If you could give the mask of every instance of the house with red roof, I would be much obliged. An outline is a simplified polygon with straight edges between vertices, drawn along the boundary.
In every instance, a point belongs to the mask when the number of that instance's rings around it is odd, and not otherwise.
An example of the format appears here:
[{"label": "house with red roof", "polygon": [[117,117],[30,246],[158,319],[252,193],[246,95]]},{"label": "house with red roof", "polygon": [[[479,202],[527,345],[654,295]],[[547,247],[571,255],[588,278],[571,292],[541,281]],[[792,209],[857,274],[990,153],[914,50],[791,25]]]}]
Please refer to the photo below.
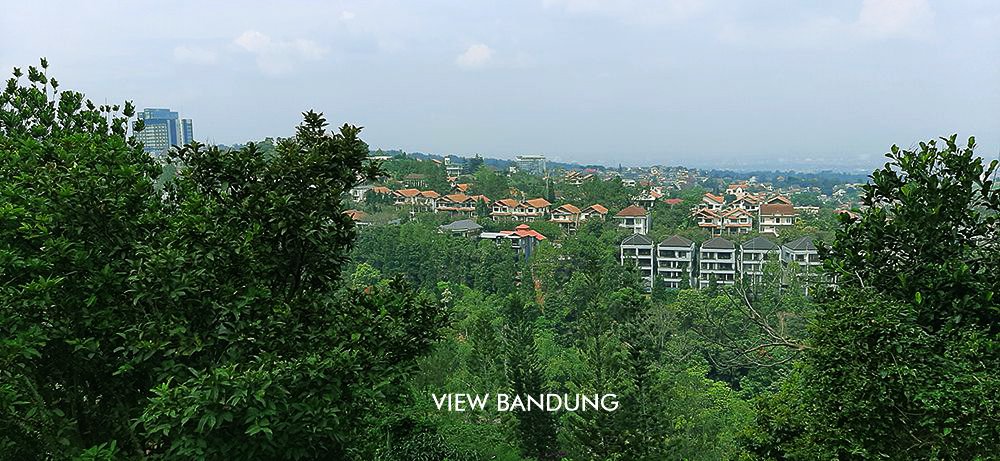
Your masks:
[{"label": "house with red roof", "polygon": [[619,227],[627,229],[633,232],[633,234],[647,234],[651,226],[650,217],[647,211],[642,207],[631,205],[618,212],[614,217],[617,222]]}]

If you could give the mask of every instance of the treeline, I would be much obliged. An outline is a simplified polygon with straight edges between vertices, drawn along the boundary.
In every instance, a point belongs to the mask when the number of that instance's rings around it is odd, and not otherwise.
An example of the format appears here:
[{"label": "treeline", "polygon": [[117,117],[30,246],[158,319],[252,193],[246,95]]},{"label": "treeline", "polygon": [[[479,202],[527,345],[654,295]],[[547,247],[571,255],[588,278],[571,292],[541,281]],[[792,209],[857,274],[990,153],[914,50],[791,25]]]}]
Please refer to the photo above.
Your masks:
[{"label": "treeline", "polygon": [[[97,106],[49,77],[42,67],[18,71],[0,95],[0,459],[343,459],[347,460],[992,459],[1000,452],[1000,299],[1000,223],[1000,191],[992,179],[997,169],[952,137],[908,151],[893,147],[884,168],[873,172],[859,220],[841,221],[824,252],[826,278],[837,286],[814,286],[807,298],[796,275],[771,261],[761,283],[644,294],[638,273],[617,263],[618,229],[595,219],[555,244],[542,243],[530,260],[521,260],[507,247],[436,233],[436,223],[422,221],[357,230],[345,214],[344,194],[359,181],[383,176],[356,128],[346,124],[331,133],[321,115],[307,111],[295,135],[265,152],[254,144],[231,150],[194,144],[172,151],[167,160],[177,173],[158,186],[164,170],[133,139],[132,106]],[[616,393],[621,406],[614,412],[448,412],[435,409],[431,393]]]}]

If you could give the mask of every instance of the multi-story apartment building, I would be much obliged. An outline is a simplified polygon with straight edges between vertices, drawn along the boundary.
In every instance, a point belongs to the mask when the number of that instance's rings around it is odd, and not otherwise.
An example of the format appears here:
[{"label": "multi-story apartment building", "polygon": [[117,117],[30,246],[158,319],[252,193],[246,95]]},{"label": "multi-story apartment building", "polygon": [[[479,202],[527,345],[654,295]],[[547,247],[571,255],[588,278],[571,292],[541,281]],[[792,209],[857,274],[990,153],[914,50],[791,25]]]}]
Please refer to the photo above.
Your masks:
[{"label": "multi-story apartment building", "polygon": [[143,143],[143,148],[145,152],[158,154],[167,151],[171,146],[188,144],[193,140],[193,122],[189,119],[180,119],[178,113],[164,108],[146,108],[138,115],[144,124],[144,129],[136,134],[137,139]]},{"label": "multi-story apartment building", "polygon": [[647,234],[650,228],[650,218],[648,212],[644,209],[635,205],[631,205],[623,209],[614,216],[617,222],[619,227],[627,229],[636,234]]},{"label": "multi-story apartment building", "polygon": [[546,240],[546,237],[540,233],[532,229],[526,224],[521,224],[513,230],[508,230],[497,232],[483,232],[479,234],[479,239],[485,239],[492,240],[498,244],[505,241],[509,242],[511,248],[521,257],[525,259],[530,258],[539,242]]},{"label": "multi-story apartment building", "polygon": [[695,242],[685,238],[675,235],[664,240],[657,245],[656,252],[656,274],[667,288],[688,288],[693,286],[695,282]]},{"label": "multi-story apartment building", "polygon": [[652,240],[644,234],[636,233],[624,239],[620,246],[620,261],[623,266],[634,267],[638,268],[642,277],[646,284],[646,289],[651,291],[654,268],[654,244]]},{"label": "multi-story apartment building", "polygon": [[703,243],[700,248],[698,257],[699,267],[699,288],[706,288],[714,281],[720,285],[734,285],[736,277],[736,252],[734,244],[730,241],[719,237],[715,237]]},{"label": "multi-story apartment building", "polygon": [[819,252],[813,241],[813,237],[805,236],[782,245],[781,250],[781,260],[785,265],[797,264],[803,273],[810,274],[815,274],[822,265],[819,256]]},{"label": "multi-story apartment building", "polygon": [[515,157],[515,163],[518,170],[524,172],[537,175],[545,175],[547,172],[546,157],[542,155],[520,155]]},{"label": "multi-story apartment building", "polygon": [[760,282],[763,276],[764,264],[770,260],[776,260],[779,256],[779,246],[762,236],[758,236],[740,245],[739,258],[740,273],[744,280],[750,281],[756,283]]}]

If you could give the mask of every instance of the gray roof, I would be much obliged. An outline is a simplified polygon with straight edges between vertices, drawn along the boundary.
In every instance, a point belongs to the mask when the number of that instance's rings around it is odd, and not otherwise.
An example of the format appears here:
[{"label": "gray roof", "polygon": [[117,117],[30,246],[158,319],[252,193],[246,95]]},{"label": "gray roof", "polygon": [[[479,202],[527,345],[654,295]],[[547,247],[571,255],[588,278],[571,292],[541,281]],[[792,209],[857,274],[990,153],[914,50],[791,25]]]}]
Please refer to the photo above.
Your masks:
[{"label": "gray roof", "polygon": [[636,245],[649,246],[653,245],[653,241],[647,236],[642,234],[634,234],[626,238],[622,241],[621,245]]},{"label": "gray roof", "polygon": [[742,244],[741,247],[744,250],[776,250],[780,247],[768,239],[764,237],[758,236]]},{"label": "gray roof", "polygon": [[449,224],[440,226],[440,229],[446,231],[459,232],[472,231],[482,229],[482,227],[473,220],[466,219],[453,222]]},{"label": "gray roof", "polygon": [[661,242],[658,246],[667,247],[678,247],[689,248],[693,243],[692,241],[686,238],[682,237],[678,235],[672,235]]},{"label": "gray roof", "polygon": [[701,248],[706,249],[735,249],[734,245],[731,241],[724,239],[720,237],[716,237],[704,242],[701,246]]},{"label": "gray roof", "polygon": [[805,236],[782,245],[790,250],[799,251],[816,251],[817,247],[814,245],[812,236]]}]

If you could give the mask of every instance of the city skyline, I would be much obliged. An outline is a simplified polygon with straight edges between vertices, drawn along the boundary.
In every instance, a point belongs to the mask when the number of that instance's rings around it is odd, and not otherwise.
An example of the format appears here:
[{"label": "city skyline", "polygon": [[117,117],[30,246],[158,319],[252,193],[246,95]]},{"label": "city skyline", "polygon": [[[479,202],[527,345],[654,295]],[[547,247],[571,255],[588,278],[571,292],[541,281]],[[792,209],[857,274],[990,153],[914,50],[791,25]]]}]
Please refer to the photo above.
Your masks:
[{"label": "city skyline", "polygon": [[[333,126],[348,122],[366,127],[361,136],[374,148],[509,159],[526,154],[542,154],[553,161],[615,165],[677,164],[695,167],[853,170],[878,165],[890,144],[908,147],[919,141],[952,134],[978,137],[981,155],[994,159],[1000,146],[1000,5],[985,1],[864,0],[827,5],[823,3],[721,2],[702,0],[601,2],[594,0],[544,0],[475,7],[447,2],[417,5],[395,2],[303,2],[296,9],[253,1],[238,9],[229,4],[148,5],[141,9],[113,8],[113,3],[57,3],[42,5],[5,1],[0,33],[0,64],[6,69],[34,64],[43,55],[52,63],[52,73],[97,102],[131,100],[139,107],[169,107],[199,121],[199,140],[227,144],[290,135],[303,110],[323,111]],[[154,16],[177,26],[150,29],[142,19]],[[34,26],[42,20],[63,31],[56,35]]]}]

